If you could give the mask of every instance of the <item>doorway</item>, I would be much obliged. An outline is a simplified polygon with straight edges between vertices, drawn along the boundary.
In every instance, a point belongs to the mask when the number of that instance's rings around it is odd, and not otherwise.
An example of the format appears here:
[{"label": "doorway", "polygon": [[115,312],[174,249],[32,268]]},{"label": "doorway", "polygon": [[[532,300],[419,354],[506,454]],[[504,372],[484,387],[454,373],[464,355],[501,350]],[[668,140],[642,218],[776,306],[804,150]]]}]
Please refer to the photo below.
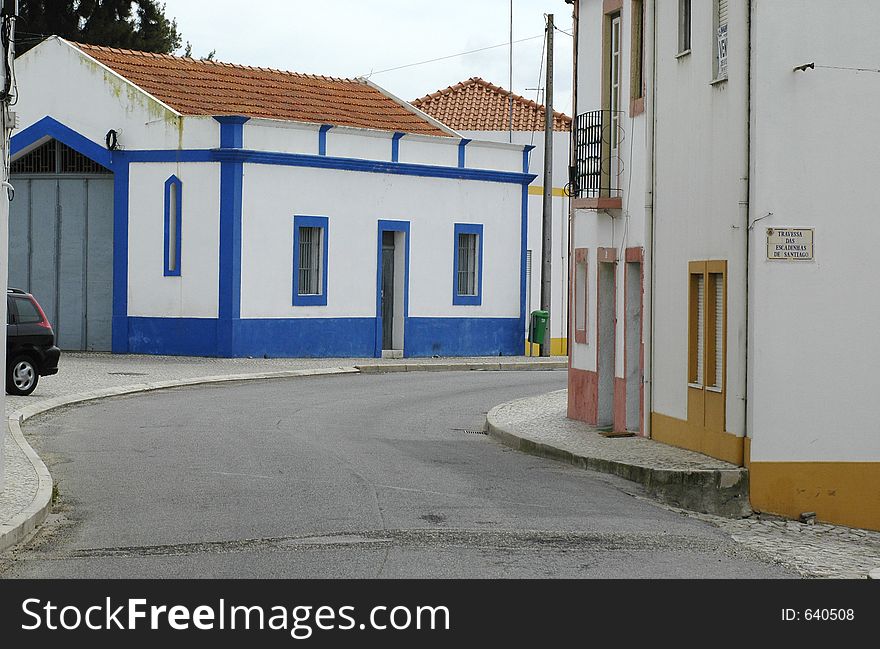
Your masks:
[{"label": "doorway", "polygon": [[404,356],[405,325],[408,313],[408,292],[409,226],[408,222],[380,221],[379,228],[379,246],[377,264],[378,269],[377,286],[377,318],[376,357],[400,358]]},{"label": "doorway", "polygon": [[615,329],[616,291],[615,272],[616,264],[612,262],[603,262],[598,264],[598,285],[597,354],[598,396],[597,427],[613,426],[613,405],[615,362],[615,348],[616,344]]},{"label": "doorway", "polygon": [[56,140],[50,140],[12,162],[10,179],[15,189],[15,199],[10,205],[9,232],[9,286],[21,288],[35,295],[54,329],[58,346],[64,350],[111,351],[113,267],[113,212],[114,180],[110,171]]},{"label": "doorway", "polygon": [[642,264],[638,262],[627,262],[625,269],[625,339],[626,431],[640,432],[642,428],[641,414],[643,371],[642,362]]}]

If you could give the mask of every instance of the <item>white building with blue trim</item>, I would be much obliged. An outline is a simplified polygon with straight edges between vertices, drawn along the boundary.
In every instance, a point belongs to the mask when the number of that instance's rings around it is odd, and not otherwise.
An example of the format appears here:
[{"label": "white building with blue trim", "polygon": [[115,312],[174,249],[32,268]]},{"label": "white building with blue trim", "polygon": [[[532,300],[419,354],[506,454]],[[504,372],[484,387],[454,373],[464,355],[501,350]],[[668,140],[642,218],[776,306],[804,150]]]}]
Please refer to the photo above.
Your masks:
[{"label": "white building with blue trim", "polygon": [[10,283],[35,293],[55,328],[61,348],[136,353],[219,356],[380,356],[389,351],[406,356],[521,355],[526,306],[525,267],[529,186],[528,146],[469,140],[373,84],[78,44],[52,36],[17,60],[19,128],[12,140],[12,182],[16,191],[10,218]]}]

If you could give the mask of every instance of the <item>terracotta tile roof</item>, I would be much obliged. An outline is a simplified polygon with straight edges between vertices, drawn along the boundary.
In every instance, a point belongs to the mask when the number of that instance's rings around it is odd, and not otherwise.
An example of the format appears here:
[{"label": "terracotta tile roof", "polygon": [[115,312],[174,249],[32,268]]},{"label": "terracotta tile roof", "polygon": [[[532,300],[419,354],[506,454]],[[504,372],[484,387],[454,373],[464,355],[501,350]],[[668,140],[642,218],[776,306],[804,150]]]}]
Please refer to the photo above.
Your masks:
[{"label": "terracotta tile roof", "polygon": [[[470,79],[412,101],[413,105],[456,131],[509,131],[510,117],[510,97],[513,97],[513,130],[522,131],[544,131],[545,110],[543,106],[498,86],[492,84],[478,77],[474,77]],[[554,110],[554,130],[563,131],[570,131],[572,118]]]},{"label": "terracotta tile roof", "polygon": [[233,115],[308,122],[441,136],[449,134],[416,113],[407,109],[375,87],[361,80],[334,78],[165,55],[76,43],[70,44],[105,65],[180,113],[186,115]]}]

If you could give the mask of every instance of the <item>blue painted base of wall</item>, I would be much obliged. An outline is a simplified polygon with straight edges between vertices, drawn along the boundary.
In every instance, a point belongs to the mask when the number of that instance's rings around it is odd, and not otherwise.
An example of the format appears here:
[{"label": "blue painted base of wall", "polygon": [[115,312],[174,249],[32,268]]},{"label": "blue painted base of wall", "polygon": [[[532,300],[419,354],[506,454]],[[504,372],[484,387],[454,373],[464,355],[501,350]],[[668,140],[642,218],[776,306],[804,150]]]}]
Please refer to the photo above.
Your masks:
[{"label": "blue painted base of wall", "polygon": [[345,318],[327,319],[304,318],[300,319],[242,319],[234,322],[234,356],[241,357],[298,357],[302,358],[317,357],[372,357],[374,352],[375,318]]},{"label": "blue painted base of wall", "polygon": [[[203,356],[212,357],[272,357],[276,358],[371,357],[375,354],[376,318],[280,319],[251,319],[229,320],[186,318],[161,318],[129,317],[128,322],[128,350],[114,349],[139,354]],[[405,335],[405,355],[410,357],[441,356],[485,356],[518,355],[522,353],[522,327],[518,318],[409,318]]]},{"label": "blue painted base of wall", "polygon": [[[218,321],[214,319],[128,317],[128,352],[138,354],[180,355],[195,356],[218,356]],[[114,352],[118,351],[114,345]]]},{"label": "blue painted base of wall", "polygon": [[405,355],[410,357],[439,356],[501,356],[522,354],[522,342],[523,334],[520,318],[418,318],[410,317],[405,335]]}]

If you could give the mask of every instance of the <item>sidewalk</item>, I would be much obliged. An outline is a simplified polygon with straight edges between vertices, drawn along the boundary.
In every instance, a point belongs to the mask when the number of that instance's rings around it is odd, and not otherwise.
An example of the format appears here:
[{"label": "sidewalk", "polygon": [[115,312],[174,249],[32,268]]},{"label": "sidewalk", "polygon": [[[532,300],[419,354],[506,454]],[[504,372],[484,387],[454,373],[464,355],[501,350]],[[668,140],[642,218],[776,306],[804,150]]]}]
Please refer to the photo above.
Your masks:
[{"label": "sidewalk", "polygon": [[392,359],[361,358],[279,359],[231,359],[79,353],[63,353],[59,374],[41,379],[35,392],[27,397],[6,395],[6,414],[8,420],[4,440],[5,489],[0,490],[0,552],[19,542],[44,520],[50,505],[52,481],[44,464],[25,440],[20,430],[20,421],[60,406],[92,399],[183,385],[339,373],[373,373],[391,371],[505,370],[557,369],[567,367],[567,360],[559,358],[499,357]]},{"label": "sidewalk", "polygon": [[752,513],[748,505],[748,478],[746,469],[703,455],[639,437],[605,437],[595,428],[567,418],[567,390],[498,405],[487,414],[488,432],[497,440],[521,451],[566,462],[582,468],[615,475],[643,485],[645,494],[684,515],[701,519],[716,525],[739,542],[798,572],[804,577],[865,579],[872,569],[880,568],[880,532],[822,524],[805,524],[768,515]]}]

